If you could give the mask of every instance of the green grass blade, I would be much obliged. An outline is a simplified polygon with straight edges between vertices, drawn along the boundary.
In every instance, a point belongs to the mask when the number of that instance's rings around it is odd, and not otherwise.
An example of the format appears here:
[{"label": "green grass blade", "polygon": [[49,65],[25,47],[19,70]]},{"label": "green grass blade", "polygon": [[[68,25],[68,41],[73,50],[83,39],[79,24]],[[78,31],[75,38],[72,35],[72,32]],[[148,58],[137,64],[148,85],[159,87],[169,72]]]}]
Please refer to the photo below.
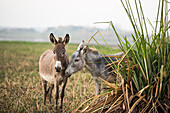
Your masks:
[{"label": "green grass blade", "polygon": [[160,8],[161,0],[159,0],[158,8],[156,21],[155,30],[155,35],[157,31],[158,21]]},{"label": "green grass blade", "polygon": [[146,37],[148,40],[149,43],[149,38],[147,28],[144,15],[141,3],[141,1],[139,0],[140,9],[141,11],[144,24],[146,33]]}]

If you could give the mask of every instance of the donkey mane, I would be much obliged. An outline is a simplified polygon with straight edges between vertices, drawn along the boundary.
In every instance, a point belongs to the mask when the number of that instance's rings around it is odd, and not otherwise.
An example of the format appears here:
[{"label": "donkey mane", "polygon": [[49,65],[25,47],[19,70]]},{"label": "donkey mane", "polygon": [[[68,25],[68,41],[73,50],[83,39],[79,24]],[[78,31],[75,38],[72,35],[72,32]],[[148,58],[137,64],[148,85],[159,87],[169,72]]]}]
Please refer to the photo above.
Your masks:
[{"label": "donkey mane", "polygon": [[62,43],[62,37],[58,37],[58,43]]},{"label": "donkey mane", "polygon": [[97,49],[93,48],[89,48],[89,51],[93,53],[99,53]]}]

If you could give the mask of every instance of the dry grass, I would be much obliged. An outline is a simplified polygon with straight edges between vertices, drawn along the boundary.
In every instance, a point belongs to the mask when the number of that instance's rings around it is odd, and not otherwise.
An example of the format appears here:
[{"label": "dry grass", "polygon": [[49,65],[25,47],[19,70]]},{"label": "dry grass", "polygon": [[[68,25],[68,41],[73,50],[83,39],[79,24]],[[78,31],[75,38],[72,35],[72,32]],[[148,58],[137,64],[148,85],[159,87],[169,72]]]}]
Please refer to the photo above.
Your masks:
[{"label": "dry grass", "polygon": [[[54,98],[52,98],[52,105],[48,104],[48,97],[47,100],[47,104],[45,107],[43,104],[43,94],[42,90],[40,77],[38,73],[38,63],[40,55],[47,49],[52,49],[52,44],[48,43],[40,43],[18,42],[0,42],[0,98],[0,112],[37,112],[41,111],[46,112],[54,112]],[[84,70],[77,73],[71,76],[68,81],[65,93],[64,104],[64,108],[63,108],[65,112],[68,112],[77,107],[83,102],[91,97],[95,96],[95,87],[93,79],[89,72],[87,72],[84,68]],[[78,45],[74,45],[70,44],[66,46],[67,52],[70,56],[75,51],[76,51]]]}]

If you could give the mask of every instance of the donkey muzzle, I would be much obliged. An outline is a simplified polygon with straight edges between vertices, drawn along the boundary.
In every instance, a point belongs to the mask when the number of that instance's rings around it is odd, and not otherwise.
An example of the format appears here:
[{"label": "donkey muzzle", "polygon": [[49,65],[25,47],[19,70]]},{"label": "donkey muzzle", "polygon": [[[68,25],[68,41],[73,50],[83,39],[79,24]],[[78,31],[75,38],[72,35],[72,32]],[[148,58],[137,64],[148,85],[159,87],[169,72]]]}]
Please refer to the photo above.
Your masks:
[{"label": "donkey muzzle", "polygon": [[67,69],[65,72],[66,76],[70,77],[72,75]]},{"label": "donkey muzzle", "polygon": [[60,72],[61,68],[62,68],[61,63],[60,61],[56,61],[55,68],[56,72]]}]

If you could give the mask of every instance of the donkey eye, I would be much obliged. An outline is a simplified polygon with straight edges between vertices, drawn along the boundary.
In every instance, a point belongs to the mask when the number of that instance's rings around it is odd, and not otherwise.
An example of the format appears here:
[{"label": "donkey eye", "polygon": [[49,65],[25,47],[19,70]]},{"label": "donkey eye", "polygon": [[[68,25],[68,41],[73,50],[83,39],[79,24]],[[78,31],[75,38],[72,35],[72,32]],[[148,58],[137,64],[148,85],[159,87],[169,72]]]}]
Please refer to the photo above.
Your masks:
[{"label": "donkey eye", "polygon": [[79,60],[80,59],[75,59],[75,62],[78,62]]},{"label": "donkey eye", "polygon": [[65,52],[62,52],[61,54],[62,58],[65,54]]}]

